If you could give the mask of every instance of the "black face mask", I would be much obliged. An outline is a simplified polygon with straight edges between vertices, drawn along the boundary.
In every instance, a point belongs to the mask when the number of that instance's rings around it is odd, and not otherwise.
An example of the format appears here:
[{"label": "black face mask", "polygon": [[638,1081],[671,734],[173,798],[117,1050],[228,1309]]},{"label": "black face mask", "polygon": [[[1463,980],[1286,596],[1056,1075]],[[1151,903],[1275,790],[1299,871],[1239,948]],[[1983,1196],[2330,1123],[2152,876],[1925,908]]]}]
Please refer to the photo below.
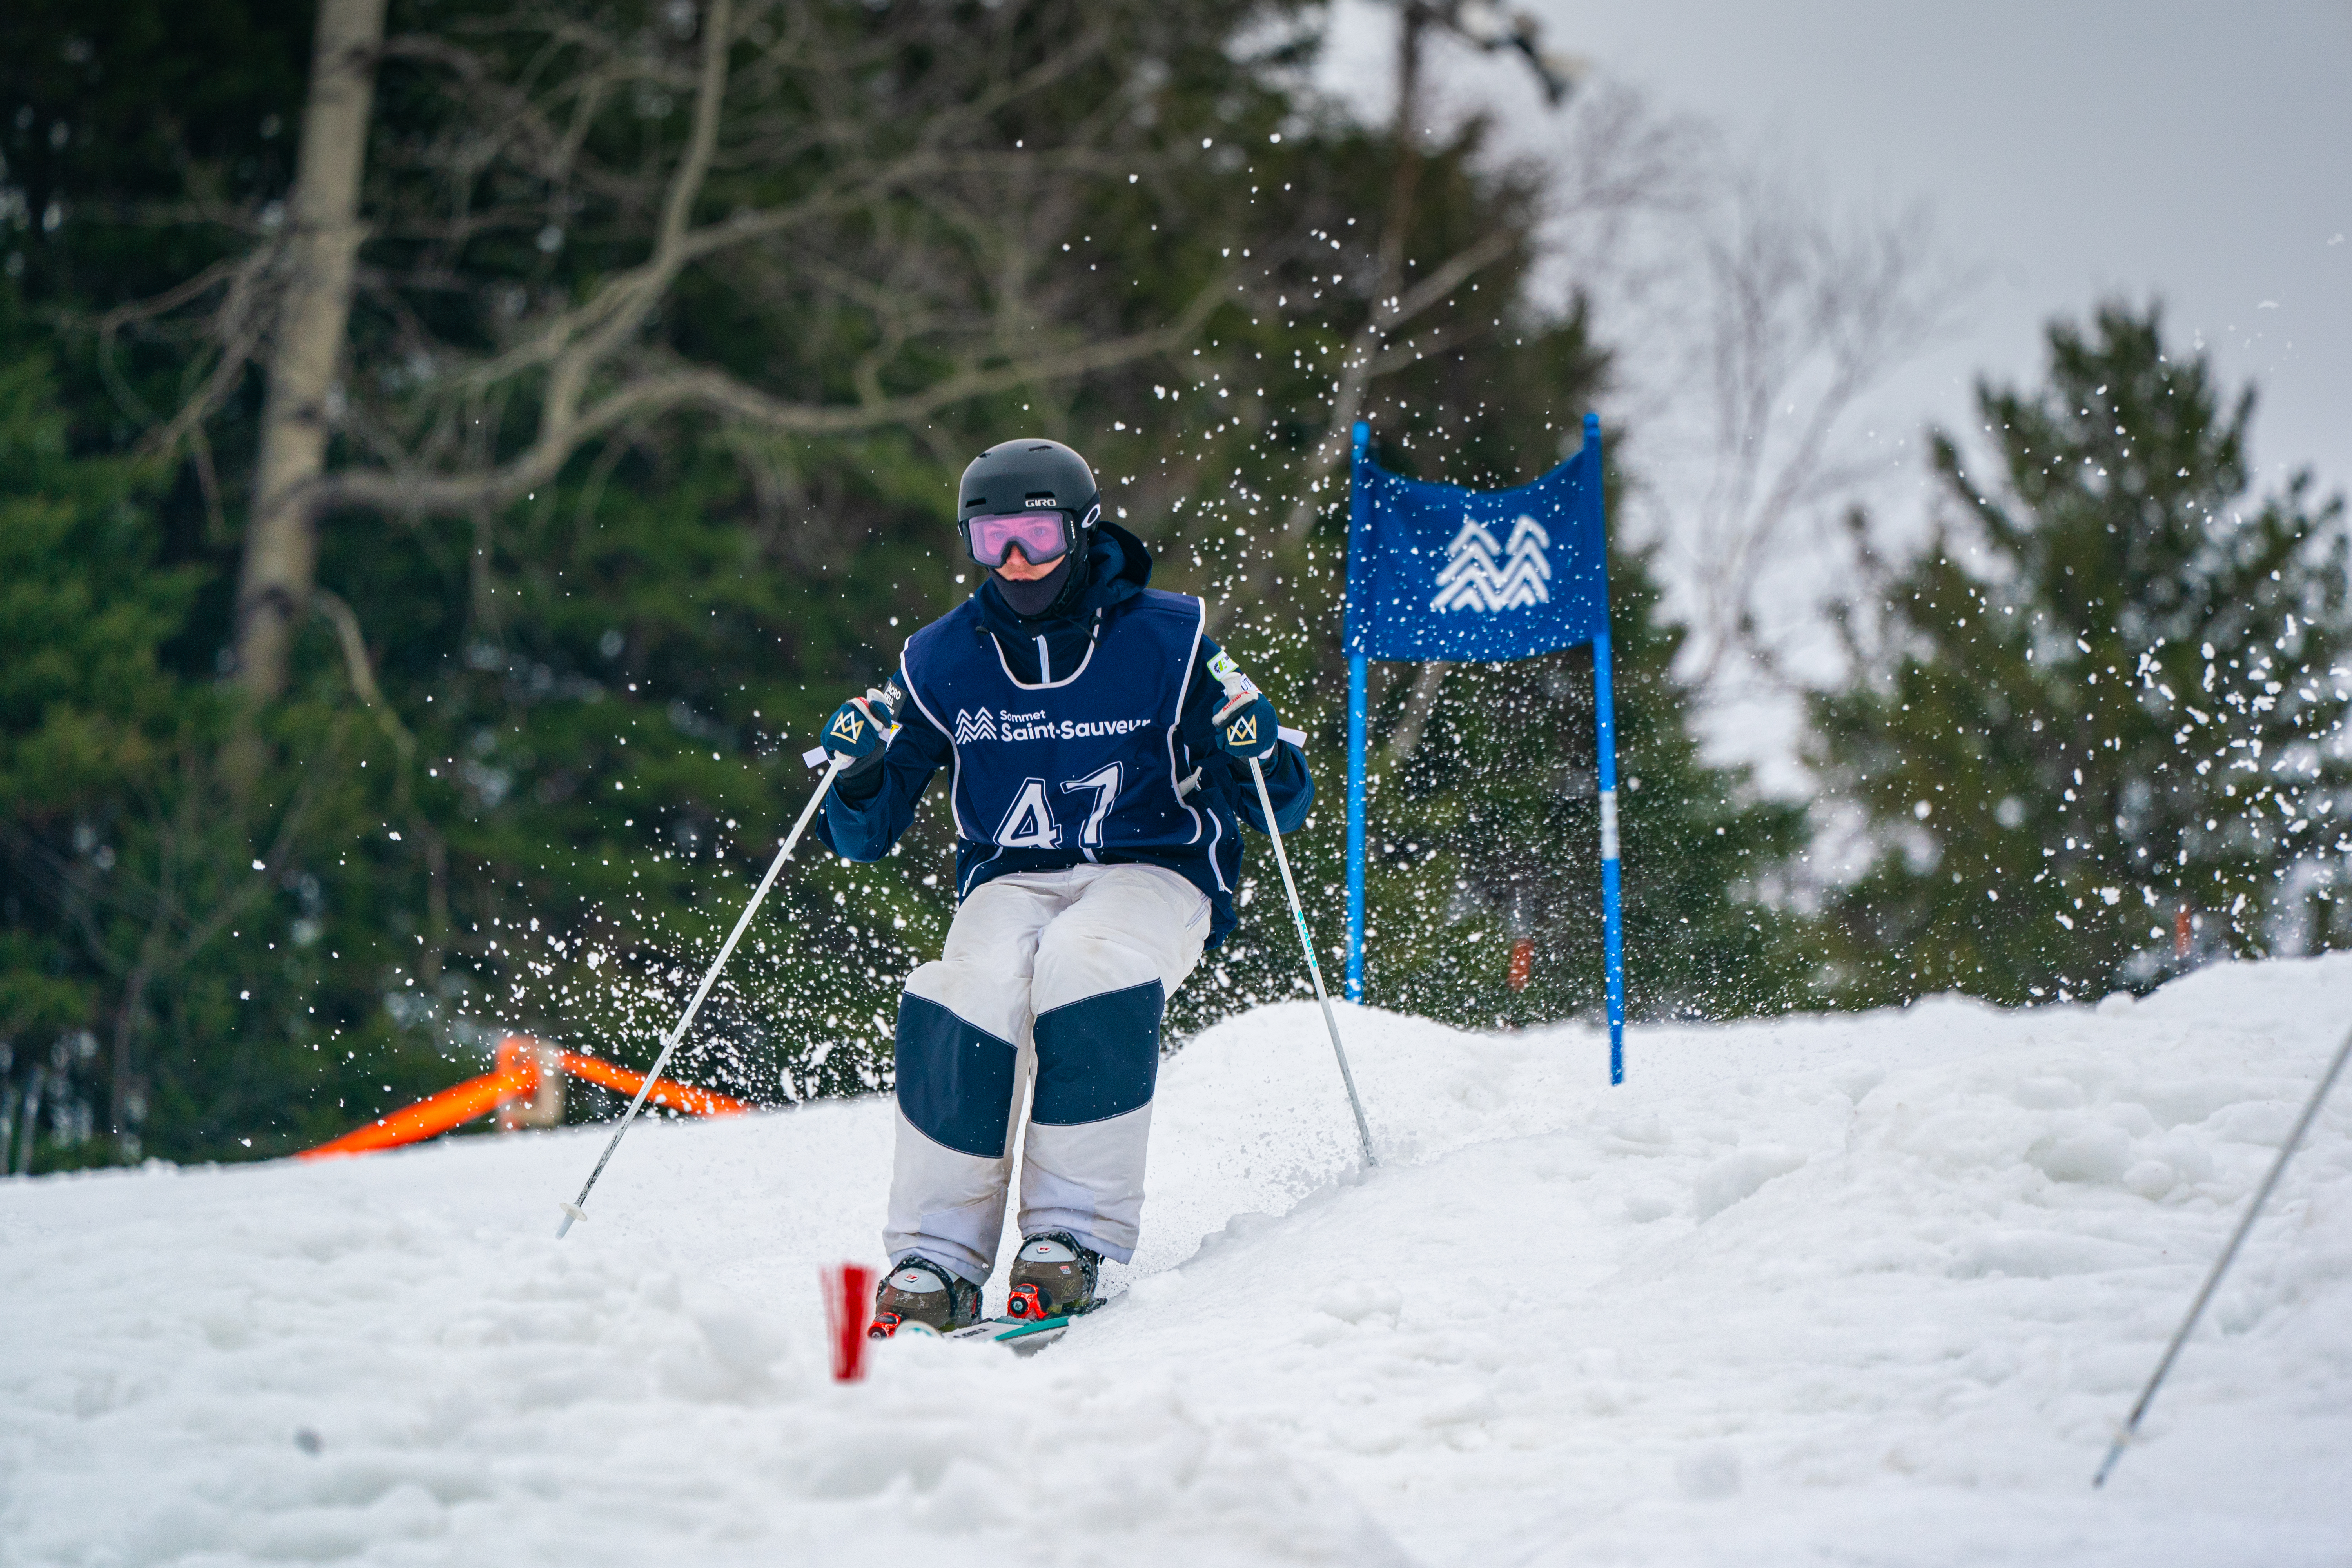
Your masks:
[{"label": "black face mask", "polygon": [[1073,561],[1077,558],[1076,552],[1064,556],[1051,572],[1040,579],[1018,582],[996,573],[994,579],[997,590],[1015,615],[1025,619],[1038,616],[1047,611],[1059,596],[1068,579]]}]

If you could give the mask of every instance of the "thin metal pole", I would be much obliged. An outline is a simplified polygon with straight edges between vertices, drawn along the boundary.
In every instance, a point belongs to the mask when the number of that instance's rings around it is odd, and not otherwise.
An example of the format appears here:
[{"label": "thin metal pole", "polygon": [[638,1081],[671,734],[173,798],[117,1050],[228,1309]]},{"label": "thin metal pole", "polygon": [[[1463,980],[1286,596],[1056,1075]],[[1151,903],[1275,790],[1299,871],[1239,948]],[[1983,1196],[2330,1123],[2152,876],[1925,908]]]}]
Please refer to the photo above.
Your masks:
[{"label": "thin metal pole", "polygon": [[2094,1478],[2094,1489],[2101,1488],[2136,1433],[2158,1390],[2281,1177],[2284,1168],[2309,1129],[2352,1053],[2352,1033],[2348,1033],[2315,1090],[2228,1243],[2212,1268]]},{"label": "thin metal pole", "polygon": [[1288,902],[1300,938],[1316,995],[1325,1019],[1359,1132],[1366,1166],[1378,1165],[1369,1129],[1320,973],[1314,943],[1295,885],[1262,770],[1256,758],[1250,758],[1249,765]]},{"label": "thin metal pole", "polygon": [[719,974],[844,764],[844,758],[833,755],[815,789],[681,1016],[666,1039],[660,1052],[574,1201],[562,1205],[565,1212],[556,1235],[560,1240],[576,1220],[584,1219],[584,1203],[645,1102],[651,1089],[684,1036]]}]

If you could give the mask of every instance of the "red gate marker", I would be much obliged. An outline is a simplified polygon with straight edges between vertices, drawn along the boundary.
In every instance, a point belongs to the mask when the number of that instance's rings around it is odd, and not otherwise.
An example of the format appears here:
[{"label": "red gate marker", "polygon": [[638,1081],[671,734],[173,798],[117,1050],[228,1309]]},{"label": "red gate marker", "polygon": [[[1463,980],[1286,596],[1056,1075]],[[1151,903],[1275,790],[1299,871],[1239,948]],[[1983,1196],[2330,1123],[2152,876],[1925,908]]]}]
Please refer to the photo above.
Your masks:
[{"label": "red gate marker", "polygon": [[853,1382],[862,1379],[868,1340],[866,1335],[876,1270],[868,1265],[846,1262],[819,1272],[832,1351],[832,1375],[836,1382]]}]

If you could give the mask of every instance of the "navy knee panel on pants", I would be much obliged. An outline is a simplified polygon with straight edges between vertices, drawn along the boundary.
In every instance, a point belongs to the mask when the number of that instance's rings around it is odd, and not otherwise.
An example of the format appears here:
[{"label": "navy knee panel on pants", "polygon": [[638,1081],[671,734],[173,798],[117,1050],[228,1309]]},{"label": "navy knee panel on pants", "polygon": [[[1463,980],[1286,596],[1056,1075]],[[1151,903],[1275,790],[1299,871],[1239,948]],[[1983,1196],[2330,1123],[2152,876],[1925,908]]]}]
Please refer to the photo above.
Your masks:
[{"label": "navy knee panel on pants", "polygon": [[[1154,1093],[1164,992],[1158,980],[1066,1004],[1037,1016],[1034,1027],[1037,1068],[1032,1104],[1034,1121],[1047,1125],[1076,1125],[1108,1120],[1148,1105]],[[993,1160],[1004,1154],[1017,1066],[1016,1047],[924,997],[901,995],[895,1046],[898,1101],[911,1124],[935,1142],[976,1157]]]},{"label": "navy knee panel on pants", "polygon": [[1153,1099],[1165,993],[1158,980],[1087,998],[1039,1014],[1033,1026],[1038,1068],[1032,1103],[1033,1121],[1045,1125],[1074,1125],[1102,1121],[1139,1109]]},{"label": "navy knee panel on pants", "polygon": [[895,1041],[898,1102],[909,1122],[926,1136],[949,1148],[983,1159],[997,1159],[1004,1154],[1017,1063],[1016,1047],[966,1021],[940,1005],[909,994],[901,995]]}]

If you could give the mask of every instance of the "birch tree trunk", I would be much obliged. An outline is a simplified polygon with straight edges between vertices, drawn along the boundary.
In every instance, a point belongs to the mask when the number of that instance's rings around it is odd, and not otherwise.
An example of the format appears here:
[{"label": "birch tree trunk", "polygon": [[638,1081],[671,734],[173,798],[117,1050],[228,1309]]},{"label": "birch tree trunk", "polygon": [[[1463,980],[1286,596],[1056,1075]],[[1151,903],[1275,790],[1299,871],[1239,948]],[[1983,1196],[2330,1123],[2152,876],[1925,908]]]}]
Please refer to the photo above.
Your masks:
[{"label": "birch tree trunk", "polygon": [[291,638],[309,605],[317,553],[315,519],[304,491],[321,474],[329,433],[328,403],[342,354],[351,307],[355,255],[362,237],[358,207],[376,62],[382,42],[385,0],[321,0],[295,181],[289,203],[286,282],[269,352],[255,497],[246,531],[238,588],[236,651],[239,681],[251,698],[267,702],[285,690]]}]

